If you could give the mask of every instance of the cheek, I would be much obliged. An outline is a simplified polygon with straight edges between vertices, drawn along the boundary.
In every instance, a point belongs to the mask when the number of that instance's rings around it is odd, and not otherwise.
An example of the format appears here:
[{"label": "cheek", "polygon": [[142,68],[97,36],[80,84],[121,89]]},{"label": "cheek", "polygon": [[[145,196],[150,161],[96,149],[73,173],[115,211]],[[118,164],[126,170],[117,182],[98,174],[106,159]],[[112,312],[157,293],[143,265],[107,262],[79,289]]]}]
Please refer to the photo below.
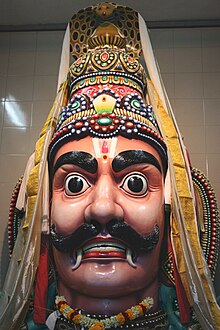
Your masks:
[{"label": "cheek", "polygon": [[155,224],[159,225],[159,226],[163,232],[164,212],[164,198],[162,194],[152,195],[148,200],[144,199],[142,201],[134,202],[130,202],[126,204],[125,219],[126,222],[140,234],[143,235],[149,234],[152,230]]},{"label": "cheek", "polygon": [[84,215],[85,203],[84,201],[78,202],[74,202],[73,199],[69,199],[63,198],[54,194],[53,199],[52,197],[51,214],[51,223],[56,225],[56,228],[59,233],[63,235],[68,235],[72,233],[74,231],[83,223],[84,223]]}]

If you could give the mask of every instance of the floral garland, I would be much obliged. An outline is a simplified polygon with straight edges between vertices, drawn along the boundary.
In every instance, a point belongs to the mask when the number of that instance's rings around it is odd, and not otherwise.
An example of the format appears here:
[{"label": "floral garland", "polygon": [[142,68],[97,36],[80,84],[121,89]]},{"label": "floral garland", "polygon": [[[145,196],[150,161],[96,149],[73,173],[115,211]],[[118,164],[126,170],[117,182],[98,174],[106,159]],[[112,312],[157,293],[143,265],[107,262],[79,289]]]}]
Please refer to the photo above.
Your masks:
[{"label": "floral garland", "polygon": [[113,316],[100,320],[95,318],[91,318],[84,314],[82,314],[80,309],[72,309],[67,303],[64,296],[57,296],[55,301],[57,308],[62,315],[71,322],[77,325],[88,328],[88,330],[103,330],[118,327],[125,324],[130,321],[134,320],[143,315],[152,308],[153,304],[153,298],[148,297],[138,304],[125,311]]}]

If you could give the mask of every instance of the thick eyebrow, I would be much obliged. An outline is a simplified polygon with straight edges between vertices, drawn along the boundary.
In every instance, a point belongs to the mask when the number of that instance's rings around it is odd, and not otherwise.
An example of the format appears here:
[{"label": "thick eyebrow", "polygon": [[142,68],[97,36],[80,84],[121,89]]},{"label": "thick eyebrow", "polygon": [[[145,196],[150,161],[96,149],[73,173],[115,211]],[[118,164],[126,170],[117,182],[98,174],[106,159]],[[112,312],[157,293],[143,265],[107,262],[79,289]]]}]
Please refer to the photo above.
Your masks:
[{"label": "thick eyebrow", "polygon": [[86,152],[80,151],[74,151],[63,154],[59,157],[56,162],[53,168],[53,173],[52,171],[53,176],[59,167],[66,164],[70,164],[75,165],[83,169],[88,172],[93,174],[97,172],[98,167],[98,163],[94,156]]},{"label": "thick eyebrow", "polygon": [[128,150],[120,153],[113,159],[112,164],[112,169],[116,172],[122,171],[124,169],[130,166],[132,166],[138,164],[150,164],[154,166],[162,173],[161,167],[157,159],[151,154],[145,151],[141,150]]}]

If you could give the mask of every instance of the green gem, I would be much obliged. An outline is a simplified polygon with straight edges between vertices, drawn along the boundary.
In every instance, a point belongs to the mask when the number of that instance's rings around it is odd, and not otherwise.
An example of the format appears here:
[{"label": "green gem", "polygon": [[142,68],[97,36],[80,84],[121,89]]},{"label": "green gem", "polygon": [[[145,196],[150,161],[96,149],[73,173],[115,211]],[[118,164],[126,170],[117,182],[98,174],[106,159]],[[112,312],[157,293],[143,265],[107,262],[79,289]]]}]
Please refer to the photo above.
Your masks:
[{"label": "green gem", "polygon": [[72,109],[74,110],[78,108],[79,108],[80,104],[80,102],[79,101],[75,101],[72,105]]},{"label": "green gem", "polygon": [[131,103],[132,107],[133,107],[139,110],[141,108],[140,104],[138,100],[132,100]]},{"label": "green gem", "polygon": [[111,124],[112,123],[112,119],[111,119],[107,117],[101,117],[103,118],[99,118],[97,121],[99,125],[103,126],[107,126]]},{"label": "green gem", "polygon": [[92,82],[93,82],[97,79],[95,77],[91,77],[90,80]]},{"label": "green gem", "polygon": [[103,81],[107,80],[107,76],[102,76],[102,80],[105,80]]}]

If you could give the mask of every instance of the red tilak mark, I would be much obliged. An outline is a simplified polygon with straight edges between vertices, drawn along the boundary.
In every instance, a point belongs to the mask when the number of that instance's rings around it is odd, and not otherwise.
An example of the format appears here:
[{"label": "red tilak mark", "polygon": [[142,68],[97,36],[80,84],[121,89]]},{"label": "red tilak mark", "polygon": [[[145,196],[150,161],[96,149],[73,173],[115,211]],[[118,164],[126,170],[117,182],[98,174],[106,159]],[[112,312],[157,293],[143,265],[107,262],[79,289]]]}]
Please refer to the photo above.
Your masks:
[{"label": "red tilak mark", "polygon": [[108,146],[107,141],[104,141],[102,145],[102,153],[108,153]]}]

